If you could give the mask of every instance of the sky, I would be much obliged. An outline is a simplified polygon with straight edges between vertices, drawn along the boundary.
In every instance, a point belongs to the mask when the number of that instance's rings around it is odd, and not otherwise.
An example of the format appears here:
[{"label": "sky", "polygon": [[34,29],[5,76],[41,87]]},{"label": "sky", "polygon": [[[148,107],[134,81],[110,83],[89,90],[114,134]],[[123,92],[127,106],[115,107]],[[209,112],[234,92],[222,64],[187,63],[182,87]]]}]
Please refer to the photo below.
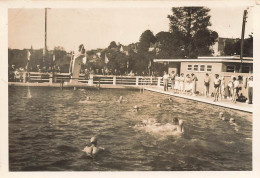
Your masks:
[{"label": "sky", "polygon": [[[47,43],[48,49],[52,49],[56,46],[62,46],[68,51],[77,49],[78,44],[83,44],[87,50],[108,47],[111,41],[115,41],[125,45],[139,41],[140,35],[147,29],[151,30],[155,35],[161,31],[169,31],[169,19],[166,17],[171,14],[171,7],[157,8],[145,8],[100,8],[78,9],[66,9],[56,8],[48,9],[47,32]],[[8,9],[8,48],[19,49],[30,48],[32,45],[34,49],[44,48],[44,9],[29,9],[22,8],[18,9]],[[217,31],[220,37],[239,38],[241,37],[243,11],[247,8],[239,6],[239,7],[226,8],[220,7],[210,7],[211,22],[212,24],[211,29]],[[245,34],[246,37],[253,32],[253,9],[249,8]]]}]

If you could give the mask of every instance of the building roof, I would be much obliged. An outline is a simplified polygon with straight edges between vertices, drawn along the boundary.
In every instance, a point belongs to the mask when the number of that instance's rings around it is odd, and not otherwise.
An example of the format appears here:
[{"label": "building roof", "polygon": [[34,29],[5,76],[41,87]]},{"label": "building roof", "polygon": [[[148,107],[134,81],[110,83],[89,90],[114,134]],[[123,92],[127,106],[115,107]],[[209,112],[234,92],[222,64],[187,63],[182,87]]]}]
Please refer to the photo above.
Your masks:
[{"label": "building roof", "polygon": [[[241,61],[239,56],[217,56],[211,57],[213,56],[206,57],[207,56],[203,57],[199,57],[196,59],[154,59],[154,62],[219,62],[229,62],[240,63]],[[243,57],[243,63],[253,63],[253,58],[251,57]]]}]

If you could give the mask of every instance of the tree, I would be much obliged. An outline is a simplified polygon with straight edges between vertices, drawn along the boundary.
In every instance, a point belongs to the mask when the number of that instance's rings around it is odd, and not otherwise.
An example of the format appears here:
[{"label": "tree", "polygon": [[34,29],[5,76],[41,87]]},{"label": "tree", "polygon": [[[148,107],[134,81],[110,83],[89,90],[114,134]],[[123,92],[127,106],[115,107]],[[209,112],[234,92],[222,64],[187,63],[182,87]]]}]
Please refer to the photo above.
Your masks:
[{"label": "tree", "polygon": [[156,34],[156,38],[158,46],[156,48],[160,49],[156,57],[159,58],[167,59],[168,58],[182,58],[184,57],[183,48],[183,44],[181,40],[179,38],[180,36],[175,33],[174,34],[169,32],[160,32]]},{"label": "tree", "polygon": [[183,41],[185,54],[189,58],[195,58],[199,55],[208,55],[213,54],[209,47],[214,44],[218,36],[217,32],[208,29],[209,26],[211,26],[209,13],[210,9],[203,7],[179,7],[177,8],[172,8],[173,15],[168,15],[170,22],[170,32],[174,34],[180,34],[179,39]]},{"label": "tree", "polygon": [[[68,56],[67,53],[63,47],[57,46],[59,47],[54,47],[54,49],[52,53],[53,53],[50,57],[50,59],[53,59],[53,55],[55,55],[55,62],[56,66],[59,66],[61,71],[64,72],[68,72],[69,70],[70,63],[71,57],[72,56]],[[51,65],[53,65],[53,61],[52,60],[50,61]]]},{"label": "tree", "polygon": [[151,42],[153,45],[156,41],[156,39],[152,32],[149,30],[147,30],[141,34],[140,39],[139,38],[140,43],[138,47],[138,52],[140,53],[144,53],[148,52]]},{"label": "tree", "polygon": [[234,44],[236,43],[229,41],[228,40],[225,44],[224,49],[224,55],[226,55],[231,56],[235,54],[235,45]]},{"label": "tree", "polygon": [[[124,74],[126,72],[127,68],[126,66],[128,58],[126,55],[126,54],[120,52],[120,51],[113,49],[106,49],[101,52],[101,58],[103,62],[102,63],[100,66],[104,65],[103,66],[103,68],[106,67],[110,70],[111,70],[112,74],[120,74]],[[105,54],[108,57],[109,61],[106,65],[105,63]],[[115,69],[117,72],[115,73]]]},{"label": "tree", "polygon": [[[240,55],[241,53],[241,40],[238,40],[234,41],[228,41],[225,43],[224,50],[224,55],[235,55],[233,54]],[[243,56],[248,57],[253,57],[253,36],[251,35],[249,35],[249,38],[244,39],[244,45],[243,52]]]},{"label": "tree", "polygon": [[249,38],[245,39],[244,44],[244,49],[243,56],[252,57],[253,57],[253,34],[249,35]]},{"label": "tree", "polygon": [[108,47],[109,49],[113,48],[117,48],[118,47],[115,41],[112,41]]}]

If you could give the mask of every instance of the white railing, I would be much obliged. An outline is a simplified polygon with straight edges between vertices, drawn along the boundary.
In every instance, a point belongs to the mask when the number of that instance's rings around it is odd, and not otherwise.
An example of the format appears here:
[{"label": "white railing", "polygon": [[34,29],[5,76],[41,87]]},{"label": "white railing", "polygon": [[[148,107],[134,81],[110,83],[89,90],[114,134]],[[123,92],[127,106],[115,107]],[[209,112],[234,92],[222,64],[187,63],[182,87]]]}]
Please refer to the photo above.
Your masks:
[{"label": "white railing", "polygon": [[[137,76],[125,76],[105,75],[94,75],[90,74],[87,79],[87,77],[85,77],[85,74],[80,74],[78,80],[79,82],[88,84],[93,85],[97,84],[104,85],[126,85],[147,86],[152,86],[150,85],[157,86],[163,86],[163,84],[162,77]],[[44,82],[53,83],[68,82],[72,79],[69,73],[49,73],[31,72],[28,74],[24,73],[20,73],[22,79],[18,81],[23,82],[36,83],[34,82],[41,83],[46,83]]]}]

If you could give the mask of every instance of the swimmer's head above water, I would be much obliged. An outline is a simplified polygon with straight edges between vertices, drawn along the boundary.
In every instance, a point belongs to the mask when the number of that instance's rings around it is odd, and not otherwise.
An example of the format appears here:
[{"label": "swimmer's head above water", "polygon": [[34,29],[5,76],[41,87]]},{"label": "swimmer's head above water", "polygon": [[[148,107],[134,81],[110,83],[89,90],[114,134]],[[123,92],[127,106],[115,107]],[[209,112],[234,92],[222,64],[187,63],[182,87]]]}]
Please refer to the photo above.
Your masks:
[{"label": "swimmer's head above water", "polygon": [[134,107],[135,111],[138,111],[139,109],[139,108],[136,104]]},{"label": "swimmer's head above water", "polygon": [[90,140],[90,143],[96,146],[97,144],[97,138],[96,137],[92,137]]},{"label": "swimmer's head above water", "polygon": [[101,147],[97,147],[97,139],[96,137],[92,137],[90,140],[91,146],[87,146],[81,151],[86,152],[87,155],[93,157],[97,155],[98,153],[99,152],[105,149]]},{"label": "swimmer's head above water", "polygon": [[178,118],[174,118],[173,121],[174,125],[178,125],[179,123],[179,119]]},{"label": "swimmer's head above water", "polygon": [[158,106],[156,107],[161,108],[162,104],[160,103],[156,105]]},{"label": "swimmer's head above water", "polygon": [[234,118],[230,118],[229,122],[231,123],[235,123],[235,119]]},{"label": "swimmer's head above water", "polygon": [[179,120],[179,125],[182,126],[183,126],[184,122],[183,120]]},{"label": "swimmer's head above water", "polygon": [[229,120],[227,118],[223,116],[221,119],[224,121],[225,121]]},{"label": "swimmer's head above water", "polygon": [[182,133],[184,132],[184,121],[180,119],[179,120],[177,128],[177,132]]},{"label": "swimmer's head above water", "polygon": [[219,113],[219,117],[221,120],[224,115],[223,112],[221,112]]}]

